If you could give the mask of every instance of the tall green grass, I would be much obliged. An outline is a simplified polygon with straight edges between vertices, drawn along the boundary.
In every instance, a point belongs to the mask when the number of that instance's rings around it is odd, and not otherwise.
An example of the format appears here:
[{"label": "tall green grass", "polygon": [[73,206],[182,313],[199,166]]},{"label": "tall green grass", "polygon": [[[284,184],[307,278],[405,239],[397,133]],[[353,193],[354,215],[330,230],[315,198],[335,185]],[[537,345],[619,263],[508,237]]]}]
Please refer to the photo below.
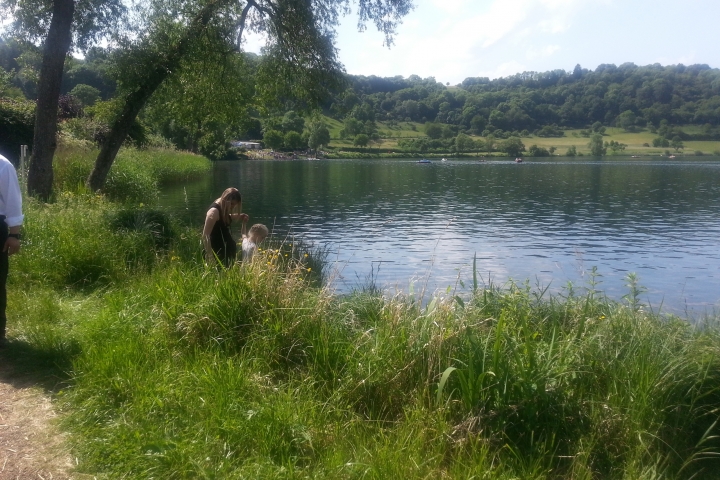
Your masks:
[{"label": "tall green grass", "polygon": [[[159,185],[195,178],[210,172],[210,162],[205,158],[191,153],[160,149],[141,150],[132,148],[122,148],[109,173],[103,192],[112,200],[151,203],[155,200]],[[58,191],[85,193],[85,182],[93,167],[98,150],[90,147],[61,146],[56,153],[54,160],[54,190]]]},{"label": "tall green grass", "polygon": [[570,289],[554,297],[525,285],[481,288],[474,279],[470,298],[438,296],[425,303],[411,296],[385,297],[373,288],[338,297],[321,287],[322,256],[295,239],[271,239],[253,262],[225,270],[205,267],[200,254],[199,232],[185,229],[154,207],[113,203],[90,193],[62,193],[52,205],[28,201],[24,252],[12,261],[10,293],[10,346],[0,353],[0,360],[43,378],[55,378],[53,391],[82,472],[110,478],[574,478],[714,479],[720,469],[720,327],[716,319],[700,324],[655,315],[637,302],[640,285],[630,276],[628,294],[621,302],[606,300],[591,283],[583,296]]},{"label": "tall green grass", "polygon": [[543,298],[524,287],[481,290],[462,307],[455,299],[436,300],[426,307],[403,298],[386,299],[366,293],[340,299],[309,287],[302,275],[261,262],[221,272],[175,263],[110,296],[102,312],[75,329],[80,350],[73,363],[73,387],[63,397],[67,428],[75,432],[76,447],[87,472],[105,472],[120,477],[321,477],[420,478],[444,476],[463,479],[479,473],[492,478],[712,478],[718,466],[717,416],[720,405],[720,338],[716,324],[699,328],[681,320],[661,319],[625,305],[587,297]]}]

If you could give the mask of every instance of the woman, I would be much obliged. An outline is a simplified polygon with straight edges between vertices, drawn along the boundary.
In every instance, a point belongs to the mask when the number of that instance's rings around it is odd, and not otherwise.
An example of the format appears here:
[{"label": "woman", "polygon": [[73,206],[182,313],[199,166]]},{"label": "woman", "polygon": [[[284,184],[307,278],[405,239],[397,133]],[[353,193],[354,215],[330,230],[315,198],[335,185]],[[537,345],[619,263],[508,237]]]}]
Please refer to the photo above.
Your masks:
[{"label": "woman", "polygon": [[210,207],[207,213],[203,230],[202,237],[207,265],[212,265],[217,260],[227,268],[235,261],[236,253],[236,244],[231,235],[230,226],[232,220],[239,220],[246,222],[249,218],[248,214],[231,212],[236,208],[242,210],[242,200],[240,192],[235,188],[228,188],[223,193]]}]

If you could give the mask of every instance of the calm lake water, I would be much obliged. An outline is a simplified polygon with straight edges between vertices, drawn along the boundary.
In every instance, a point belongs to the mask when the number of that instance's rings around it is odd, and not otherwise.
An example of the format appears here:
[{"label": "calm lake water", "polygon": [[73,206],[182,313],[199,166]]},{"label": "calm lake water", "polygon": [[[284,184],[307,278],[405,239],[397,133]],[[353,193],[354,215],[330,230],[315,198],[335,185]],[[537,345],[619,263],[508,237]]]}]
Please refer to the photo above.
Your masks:
[{"label": "calm lake water", "polygon": [[333,285],[341,292],[366,284],[371,276],[378,287],[407,291],[412,282],[417,293],[426,284],[429,291],[444,290],[462,280],[468,288],[472,285],[472,261],[475,254],[481,281],[502,285],[510,279],[560,291],[571,281],[581,293],[594,266],[602,276],[599,288],[617,300],[628,292],[625,276],[633,271],[647,290],[641,297],[642,301],[665,311],[695,317],[720,311],[720,157],[672,160],[619,159],[559,160],[528,159],[520,165],[508,160],[494,161],[464,160],[419,164],[414,160],[247,161],[216,163],[210,176],[164,190],[160,203],[169,207],[200,229],[209,204],[228,186],[238,186],[244,197],[244,211],[251,216],[250,223],[266,223],[278,236],[293,235],[329,248],[337,273]]}]

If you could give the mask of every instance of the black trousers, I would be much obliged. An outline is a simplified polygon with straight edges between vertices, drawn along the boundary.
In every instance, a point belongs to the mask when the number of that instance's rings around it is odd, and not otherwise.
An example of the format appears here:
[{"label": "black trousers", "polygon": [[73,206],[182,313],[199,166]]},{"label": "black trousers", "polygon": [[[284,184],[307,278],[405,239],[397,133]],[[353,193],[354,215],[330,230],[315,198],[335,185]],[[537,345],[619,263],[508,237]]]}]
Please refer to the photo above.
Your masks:
[{"label": "black trousers", "polygon": [[6,312],[7,298],[6,285],[9,269],[9,264],[8,253],[1,251],[4,247],[6,241],[8,237],[8,227],[5,221],[5,217],[0,214],[0,338],[4,338],[6,330]]}]

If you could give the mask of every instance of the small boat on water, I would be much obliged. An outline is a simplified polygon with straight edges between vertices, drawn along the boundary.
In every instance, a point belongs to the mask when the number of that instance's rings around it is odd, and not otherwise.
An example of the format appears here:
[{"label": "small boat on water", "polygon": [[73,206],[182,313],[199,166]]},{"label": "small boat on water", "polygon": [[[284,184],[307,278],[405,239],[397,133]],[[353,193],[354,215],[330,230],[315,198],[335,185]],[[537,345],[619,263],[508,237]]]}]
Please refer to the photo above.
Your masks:
[{"label": "small boat on water", "polygon": [[426,159],[420,159],[422,160],[418,160],[417,163],[426,164],[430,164],[431,162],[430,160]]},{"label": "small boat on water", "polygon": [[441,158],[443,159],[440,161],[445,162],[448,160],[446,158]]},{"label": "small boat on water", "polygon": [[517,163],[522,163],[523,161],[523,159],[521,158],[516,158],[515,161]]}]

